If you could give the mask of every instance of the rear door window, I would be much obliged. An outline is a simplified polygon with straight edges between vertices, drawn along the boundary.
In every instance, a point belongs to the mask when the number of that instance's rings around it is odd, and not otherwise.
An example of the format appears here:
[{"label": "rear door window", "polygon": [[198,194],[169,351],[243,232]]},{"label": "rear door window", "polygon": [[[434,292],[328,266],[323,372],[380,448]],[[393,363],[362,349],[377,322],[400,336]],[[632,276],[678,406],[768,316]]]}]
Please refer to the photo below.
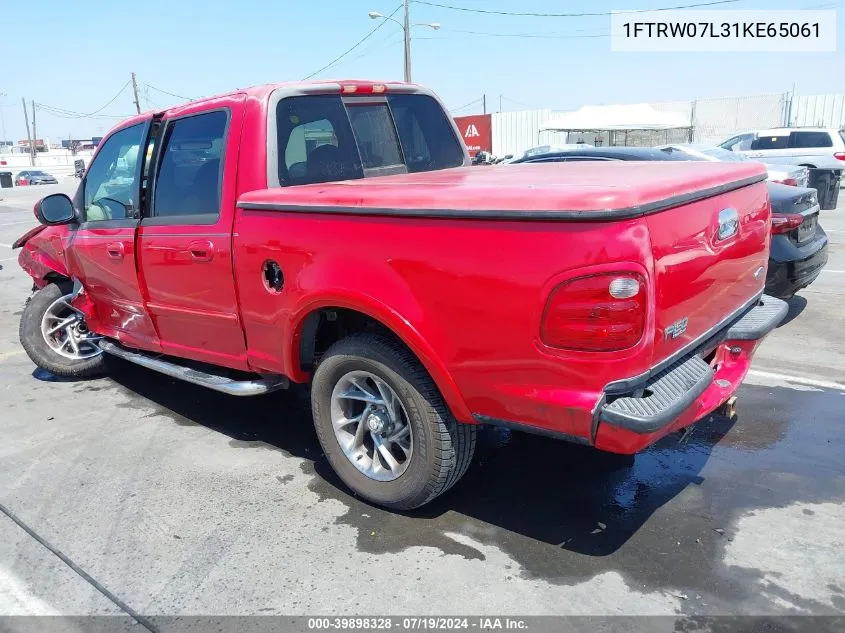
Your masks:
[{"label": "rear door window", "polygon": [[772,136],[768,135],[764,136],[759,136],[751,142],[751,150],[760,150],[787,149],[789,146],[789,134],[778,136]]},{"label": "rear door window", "polygon": [[832,147],[832,141],[828,132],[822,131],[802,131],[798,132],[792,132],[790,136],[790,147],[797,148],[817,148]]},{"label": "rear door window", "polygon": [[179,118],[167,122],[161,147],[160,161],[155,180],[153,202],[153,215],[158,217],[165,216],[218,216],[220,211],[220,201],[222,182],[222,161],[229,112],[222,110],[208,112]]}]

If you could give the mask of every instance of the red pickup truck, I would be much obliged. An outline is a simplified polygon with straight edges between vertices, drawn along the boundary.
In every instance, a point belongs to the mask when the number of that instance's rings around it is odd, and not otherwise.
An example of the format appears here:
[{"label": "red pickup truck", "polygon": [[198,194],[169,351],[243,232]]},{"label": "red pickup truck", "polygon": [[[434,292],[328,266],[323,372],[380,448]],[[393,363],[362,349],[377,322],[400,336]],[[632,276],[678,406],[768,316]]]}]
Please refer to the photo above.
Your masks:
[{"label": "red pickup truck", "polygon": [[730,399],[745,376],[755,347],[786,313],[786,303],[762,295],[771,228],[764,167],[753,163],[584,163],[473,168],[453,123],[434,94],[412,84],[352,82],[269,84],[134,117],[118,125],[103,140],[73,200],[59,193],[45,197],[34,208],[41,225],[18,240],[20,265],[34,278],[34,292],[21,318],[21,342],[34,363],[59,375],[81,376],[103,371],[105,352],[160,372],[233,395],[249,396],[310,381],[315,428],[330,465],[354,492],[377,504],[399,509],[419,507],[455,484],[471,462],[478,424],[492,424],[537,432],[628,455],[708,414]]}]

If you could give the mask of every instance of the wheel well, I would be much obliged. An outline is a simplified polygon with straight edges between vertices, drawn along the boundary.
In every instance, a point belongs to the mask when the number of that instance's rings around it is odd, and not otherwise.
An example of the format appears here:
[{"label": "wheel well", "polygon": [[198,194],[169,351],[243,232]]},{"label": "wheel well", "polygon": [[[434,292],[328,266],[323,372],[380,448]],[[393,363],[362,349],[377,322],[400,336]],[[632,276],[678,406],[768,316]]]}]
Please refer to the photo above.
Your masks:
[{"label": "wheel well", "polygon": [[802,166],[813,169],[817,168],[814,166],[816,165],[806,164],[801,164],[798,166]]},{"label": "wheel well", "polygon": [[301,370],[307,372],[313,371],[323,353],[335,342],[358,332],[371,332],[381,334],[402,342],[389,328],[377,320],[363,313],[350,309],[331,307],[327,307],[315,311],[308,315],[303,323],[301,332],[299,362]]},{"label": "wheel well", "polygon": [[70,291],[70,287],[72,287],[73,283],[71,279],[59,273],[55,272],[50,272],[45,275],[44,279],[49,283],[56,284],[64,290]]}]

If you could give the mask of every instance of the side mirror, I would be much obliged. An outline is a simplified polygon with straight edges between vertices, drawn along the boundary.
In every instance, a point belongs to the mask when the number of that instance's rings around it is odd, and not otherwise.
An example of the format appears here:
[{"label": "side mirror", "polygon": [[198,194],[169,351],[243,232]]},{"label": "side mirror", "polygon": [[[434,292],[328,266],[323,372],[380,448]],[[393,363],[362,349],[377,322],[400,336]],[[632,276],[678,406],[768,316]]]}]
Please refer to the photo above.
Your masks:
[{"label": "side mirror", "polygon": [[34,214],[40,223],[46,225],[58,225],[67,224],[74,221],[76,217],[75,211],[71,199],[65,194],[58,193],[49,195],[39,200],[34,207]]}]

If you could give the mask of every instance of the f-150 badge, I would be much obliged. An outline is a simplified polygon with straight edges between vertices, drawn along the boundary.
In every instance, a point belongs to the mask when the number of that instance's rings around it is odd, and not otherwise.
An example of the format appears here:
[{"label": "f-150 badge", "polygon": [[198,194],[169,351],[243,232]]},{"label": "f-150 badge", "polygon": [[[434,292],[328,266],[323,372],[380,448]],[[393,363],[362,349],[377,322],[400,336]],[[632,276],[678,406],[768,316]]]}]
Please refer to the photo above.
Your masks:
[{"label": "f-150 badge", "polygon": [[689,318],[685,317],[667,326],[664,330],[664,340],[676,339],[686,332]]}]

